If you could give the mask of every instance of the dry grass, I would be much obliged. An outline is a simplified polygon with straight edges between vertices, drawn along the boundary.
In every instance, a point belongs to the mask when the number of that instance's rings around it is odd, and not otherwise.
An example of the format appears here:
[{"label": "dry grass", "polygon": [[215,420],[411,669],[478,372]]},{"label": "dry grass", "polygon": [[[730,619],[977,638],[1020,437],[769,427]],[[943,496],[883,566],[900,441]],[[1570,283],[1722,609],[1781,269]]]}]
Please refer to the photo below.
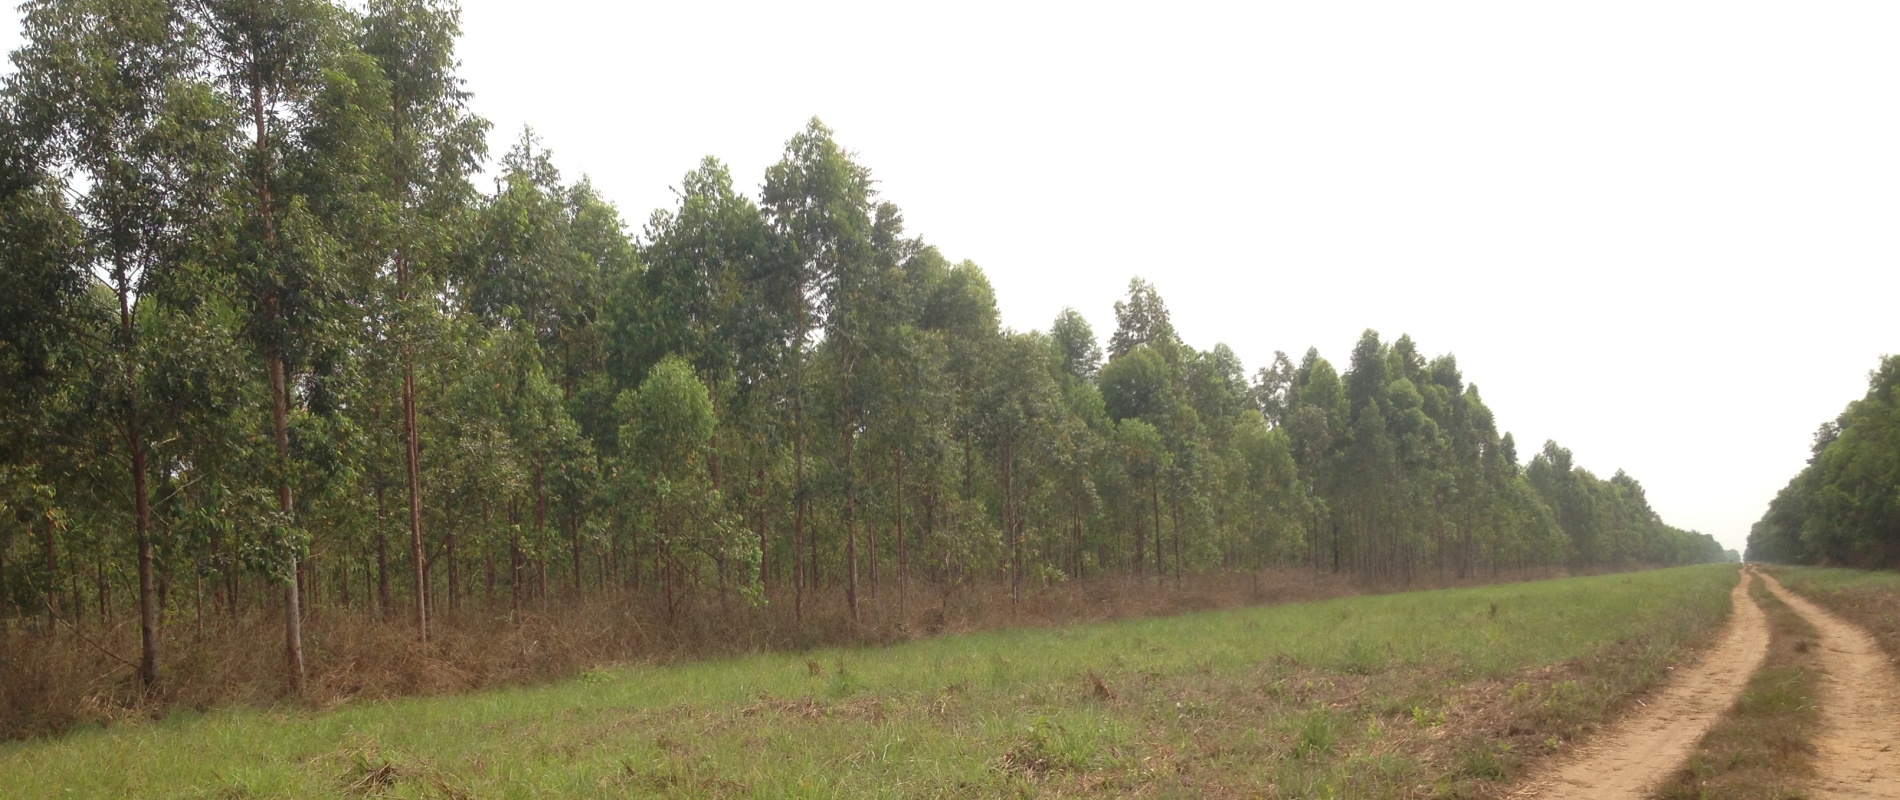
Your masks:
[{"label": "dry grass", "polygon": [[[506,608],[436,612],[430,642],[421,645],[400,613],[387,622],[360,610],[320,609],[305,621],[307,688],[302,698],[288,698],[283,675],[280,612],[265,608],[235,619],[206,620],[201,631],[191,618],[169,620],[161,648],[161,681],[147,692],[136,686],[131,670],[99,649],[130,657],[138,652],[136,626],[87,627],[84,641],[67,631],[23,630],[20,620],[0,629],[0,740],[58,734],[79,726],[164,715],[174,710],[295,702],[319,708],[400,696],[457,693],[498,686],[541,683],[612,664],[665,663],[735,654],[836,645],[886,644],[942,634],[1011,628],[1047,628],[1083,623],[1433,587],[1437,584],[1374,588],[1346,578],[1292,570],[1190,576],[1184,581],[1108,577],[1063,583],[1027,593],[1021,607],[1011,607],[1007,585],[912,586],[902,599],[891,585],[862,605],[861,623],[853,624],[838,590],[807,600],[804,620],[794,620],[790,593],[774,591],[763,604],[709,595],[669,617],[660,599],[644,595],[591,595],[579,601],[552,600],[511,621]],[[1500,581],[1551,577],[1539,572],[1500,576]]]}]

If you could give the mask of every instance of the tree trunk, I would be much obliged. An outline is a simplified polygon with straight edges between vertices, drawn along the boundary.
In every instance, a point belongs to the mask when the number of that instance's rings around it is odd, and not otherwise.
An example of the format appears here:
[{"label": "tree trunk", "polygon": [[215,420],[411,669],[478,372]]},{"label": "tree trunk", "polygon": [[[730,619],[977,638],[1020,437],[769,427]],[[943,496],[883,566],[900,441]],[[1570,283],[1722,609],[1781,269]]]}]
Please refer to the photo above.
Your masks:
[{"label": "tree trunk", "polygon": [[[273,352],[270,358],[270,379],[273,398],[273,421],[279,469],[278,482],[278,506],[285,525],[295,518],[294,501],[289,477],[290,461],[288,426],[289,395],[284,363],[281,355]],[[301,638],[300,576],[302,569],[295,542],[286,542],[286,576],[284,588],[284,628],[286,661],[292,695],[301,695],[304,688],[304,662]],[[272,309],[271,317],[275,317],[275,303],[266,304]],[[262,121],[259,117],[259,137],[263,135]]]},{"label": "tree trunk", "polygon": [[572,546],[573,577],[572,581],[575,599],[578,603],[584,594],[583,577],[583,543],[580,533],[581,527],[573,515],[566,515],[566,524],[570,531]]},{"label": "tree trunk", "polygon": [[[805,340],[807,336],[804,285],[802,280],[794,282],[799,298],[796,318],[797,334],[793,356],[794,476],[795,513],[794,532],[791,551],[794,588],[794,623],[802,622],[805,590],[807,574],[801,564],[801,549],[806,533],[807,501],[804,456],[805,431],[803,423],[803,365]],[[815,547],[812,576],[815,590]]]},{"label": "tree trunk", "polygon": [[[153,572],[154,550],[151,534],[151,513],[148,480],[148,456],[142,428],[141,409],[136,366],[133,360],[135,340],[129,288],[121,281],[118,292],[125,377],[129,392],[122,432],[125,437],[133,486],[135,535],[138,552],[138,566],[141,640],[141,653],[138,672],[142,686],[149,687],[156,681],[158,672],[158,605]],[[121,275],[125,273],[125,266],[122,262],[117,266]]]},{"label": "tree trunk", "polygon": [[1003,494],[1004,532],[1011,545],[1011,566],[1012,606],[1020,606],[1024,573],[1022,536],[1016,519],[1017,513],[1015,505],[1013,479],[1013,441],[1005,441],[1001,449],[1002,456],[1000,468]]},{"label": "tree trunk", "polygon": [[459,610],[460,605],[458,560],[457,559],[457,537],[452,526],[445,531],[444,539],[445,549],[443,556],[447,561],[447,568],[448,608],[452,611]]},{"label": "tree trunk", "polygon": [[[406,453],[405,459],[408,487],[408,515],[415,598],[415,622],[419,639],[426,643],[429,637],[429,623],[426,599],[426,577],[424,571],[425,550],[422,528],[419,444],[416,410],[416,391],[415,372],[412,359],[404,355],[402,394]],[[401,299],[405,303],[409,300],[407,285],[405,280]]]},{"label": "tree trunk", "polygon": [[855,426],[849,424],[844,434],[845,476],[845,490],[844,519],[846,531],[846,598],[853,624],[861,621],[858,600],[858,579],[857,544],[855,512],[856,508],[854,461]]},{"label": "tree trunk", "polygon": [[44,560],[44,565],[48,576],[44,597],[46,612],[45,630],[49,637],[57,633],[57,615],[59,575],[56,545],[56,527],[51,514],[42,516]]},{"label": "tree trunk", "polygon": [[900,615],[905,611],[907,596],[908,566],[908,555],[905,534],[905,508],[906,504],[903,450],[894,448],[895,479],[896,549],[898,574],[899,610]]},{"label": "tree trunk", "polygon": [[136,413],[129,417],[127,437],[130,444],[135,510],[135,521],[138,551],[138,573],[140,589],[141,654],[139,672],[141,686],[150,687],[156,682],[158,671],[158,608],[154,575],[154,548],[151,536],[151,518],[147,480],[147,455]]},{"label": "tree trunk", "polygon": [[377,489],[378,501],[378,522],[375,539],[377,563],[377,590],[379,617],[387,622],[392,608],[389,566],[389,557],[386,515],[384,509],[384,492],[380,484]]}]

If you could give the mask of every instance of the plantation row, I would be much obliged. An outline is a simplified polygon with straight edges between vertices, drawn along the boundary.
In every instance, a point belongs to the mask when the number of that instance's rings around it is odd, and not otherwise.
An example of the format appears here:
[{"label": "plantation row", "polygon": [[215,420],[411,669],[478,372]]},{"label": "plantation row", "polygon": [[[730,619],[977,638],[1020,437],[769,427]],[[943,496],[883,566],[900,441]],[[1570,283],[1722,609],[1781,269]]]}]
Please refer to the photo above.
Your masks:
[{"label": "plantation row", "polygon": [[791,139],[754,200],[710,157],[681,181],[678,208],[656,212],[637,237],[586,181],[566,183],[531,133],[501,159],[492,195],[474,188],[486,131],[455,74],[456,7],[426,0],[373,0],[360,13],[322,0],[27,2],[24,33],[0,106],[0,615],[79,627],[138,615],[144,681],[157,679],[160,635],[168,617],[281,608],[292,686],[302,674],[300,621],[311,606],[410,616],[426,640],[433,613],[477,602],[496,609],[600,593],[644,592],[678,611],[705,597],[843,595],[855,615],[864,585],[1004,579],[1015,592],[1097,572],[1155,576],[1289,564],[1395,581],[1541,565],[1599,567],[1720,560],[1714,540],[1662,524],[1632,477],[1596,478],[1550,442],[1525,465],[1451,355],[1427,358],[1409,338],[1362,337],[1343,372],[1311,350],[1298,363],[1279,353],[1250,379],[1229,347],[1196,350],[1179,339],[1154,288],[1133,280],[1105,351],[1082,315],[1067,310],[1045,332],[1004,330],[983,271],[905,233],[901,214],[817,119]]},{"label": "plantation row", "polygon": [[1867,395],[1849,404],[1839,417],[1822,425],[1815,434],[1811,457],[1807,465],[1775,496],[1763,518],[1752,527],[1747,545],[1749,559],[1795,564],[1834,564],[1876,568],[1900,567],[1900,479],[1900,356],[1884,356],[1876,369],[1870,372]]}]

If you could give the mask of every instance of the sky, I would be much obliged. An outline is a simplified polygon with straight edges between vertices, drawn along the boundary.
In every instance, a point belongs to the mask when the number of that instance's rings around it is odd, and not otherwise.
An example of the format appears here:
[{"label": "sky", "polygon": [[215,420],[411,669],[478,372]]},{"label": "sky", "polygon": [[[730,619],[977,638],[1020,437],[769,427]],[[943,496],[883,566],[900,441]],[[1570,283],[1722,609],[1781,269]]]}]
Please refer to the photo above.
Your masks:
[{"label": "sky", "polygon": [[[1202,350],[1226,342],[1253,368],[1313,346],[1342,369],[1362,331],[1412,336],[1425,354],[1453,353],[1526,458],[1553,438],[1600,477],[1628,470],[1666,521],[1740,548],[1770,499],[1804,464],[1814,429],[1861,395],[1877,359],[1900,346],[1900,30],[1900,3],[1263,2],[1246,4],[697,2],[652,3],[465,1],[460,73],[500,155],[530,124],[569,179],[587,174],[637,231],[704,155],[718,156],[751,189],[809,117],[820,116],[904,211],[910,232],[986,270],[1008,327],[1044,329],[1065,305],[1084,313],[1104,341],[1114,328],[1112,306],[1136,275],[1158,287],[1184,340]],[[0,22],[0,48],[19,45],[19,18]]]}]

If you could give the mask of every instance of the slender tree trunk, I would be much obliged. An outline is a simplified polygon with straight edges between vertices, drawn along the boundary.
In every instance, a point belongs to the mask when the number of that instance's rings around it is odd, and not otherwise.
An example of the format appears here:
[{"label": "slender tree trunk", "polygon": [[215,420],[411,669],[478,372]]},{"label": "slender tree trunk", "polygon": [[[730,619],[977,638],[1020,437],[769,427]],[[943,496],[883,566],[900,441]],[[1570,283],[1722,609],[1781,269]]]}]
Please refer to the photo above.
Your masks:
[{"label": "slender tree trunk", "polygon": [[1074,565],[1074,574],[1077,580],[1084,578],[1084,564],[1085,560],[1082,521],[1083,491],[1081,474],[1078,470],[1074,477],[1072,522]]},{"label": "slender tree trunk", "polygon": [[1146,536],[1144,528],[1145,523],[1139,510],[1138,499],[1128,504],[1129,517],[1134,533],[1134,547],[1133,570],[1137,579],[1145,577],[1145,542]]},{"label": "slender tree trunk", "polygon": [[387,621],[391,610],[389,562],[385,492],[383,486],[378,482],[376,489],[378,509],[375,541],[377,564],[377,587],[378,611],[380,619]]},{"label": "slender tree trunk", "polygon": [[520,622],[522,606],[522,593],[521,580],[522,554],[520,541],[518,499],[510,499],[508,512],[510,536],[509,543],[510,567],[511,621],[518,626]]},{"label": "slender tree trunk", "polygon": [[1154,564],[1158,583],[1165,580],[1163,533],[1161,518],[1161,509],[1158,496],[1158,485],[1159,479],[1158,475],[1151,482],[1151,503],[1152,507]]},{"label": "slender tree trunk", "polygon": [[1003,493],[1004,531],[1010,542],[1012,557],[1011,566],[1012,606],[1020,606],[1024,576],[1023,547],[1023,536],[1018,524],[1013,482],[1013,441],[1005,441],[1001,449],[1002,455],[1000,468]]},{"label": "slender tree trunk", "polygon": [[1173,543],[1174,571],[1178,590],[1182,583],[1182,571],[1183,537],[1180,519],[1180,509],[1178,496],[1170,501],[1170,517],[1174,529]]},{"label": "slender tree trunk", "polygon": [[447,605],[451,611],[459,610],[460,605],[458,560],[457,553],[457,537],[453,526],[449,526],[444,535],[445,550],[443,556],[447,561],[447,586],[448,590]]},{"label": "slender tree trunk", "polygon": [[893,450],[895,473],[896,548],[898,576],[899,608],[900,616],[906,609],[908,578],[908,554],[905,533],[905,509],[906,503],[903,450],[898,448]]},{"label": "slender tree trunk", "polygon": [[44,565],[48,577],[44,597],[46,612],[45,630],[49,638],[57,633],[57,615],[59,575],[56,545],[56,527],[52,515],[43,515],[42,520]]},{"label": "slender tree trunk", "polygon": [[756,467],[755,483],[758,545],[760,553],[759,571],[758,578],[761,590],[769,588],[768,579],[770,574],[768,545],[765,471],[763,465]]},{"label": "slender tree trunk", "polygon": [[[129,391],[122,430],[127,444],[133,488],[135,536],[138,553],[138,566],[141,640],[141,653],[138,672],[142,686],[149,687],[156,682],[158,673],[158,602],[154,578],[154,548],[151,535],[152,525],[148,479],[148,456],[141,418],[142,407],[134,359],[136,341],[129,289],[121,280],[118,293],[124,378]],[[117,271],[123,276],[127,269],[122,256]]]},{"label": "slender tree trunk", "polygon": [[[415,597],[415,621],[419,639],[426,643],[429,637],[429,622],[426,598],[425,551],[422,527],[420,468],[419,461],[419,437],[416,412],[416,391],[415,372],[411,356],[404,355],[402,397],[403,405],[406,475],[408,484],[408,515]],[[402,302],[407,303],[409,299],[406,279],[402,293]]]},{"label": "slender tree trunk", "polygon": [[793,357],[794,477],[795,510],[794,531],[791,554],[792,559],[794,590],[794,623],[802,623],[806,584],[809,576],[815,592],[815,548],[812,562],[813,572],[808,576],[801,564],[800,550],[806,536],[806,520],[808,512],[804,457],[805,429],[803,422],[803,372],[804,350],[807,333],[804,286],[802,279],[794,283],[798,294],[797,335]]},{"label": "slender tree trunk", "polygon": [[[289,396],[284,362],[281,356],[273,351],[269,360],[276,450],[280,472],[278,476],[278,510],[287,524],[294,518],[294,501],[288,473],[290,466],[288,415]],[[304,688],[304,662],[301,638],[301,612],[299,578],[302,568],[295,543],[286,541],[287,572],[284,589],[284,627],[286,663],[292,693],[300,695]],[[268,304],[273,310],[270,316],[275,317],[274,300]],[[263,136],[261,116],[258,135]]]},{"label": "slender tree trunk", "polygon": [[154,548],[151,536],[151,518],[147,480],[147,455],[136,413],[128,421],[128,439],[130,443],[134,490],[135,516],[138,550],[138,572],[140,588],[141,655],[139,669],[140,683],[148,688],[157,681],[158,670],[158,607],[154,577]]},{"label": "slender tree trunk", "polygon": [[565,520],[570,532],[570,537],[572,542],[573,586],[575,600],[579,601],[583,596],[584,592],[583,579],[583,544],[580,532],[580,526],[572,514],[567,514]]},{"label": "slender tree trunk", "polygon": [[853,624],[861,621],[858,599],[858,561],[855,512],[856,508],[854,462],[855,424],[849,424],[844,434],[845,466],[845,488],[844,519],[846,531],[846,597]]}]

